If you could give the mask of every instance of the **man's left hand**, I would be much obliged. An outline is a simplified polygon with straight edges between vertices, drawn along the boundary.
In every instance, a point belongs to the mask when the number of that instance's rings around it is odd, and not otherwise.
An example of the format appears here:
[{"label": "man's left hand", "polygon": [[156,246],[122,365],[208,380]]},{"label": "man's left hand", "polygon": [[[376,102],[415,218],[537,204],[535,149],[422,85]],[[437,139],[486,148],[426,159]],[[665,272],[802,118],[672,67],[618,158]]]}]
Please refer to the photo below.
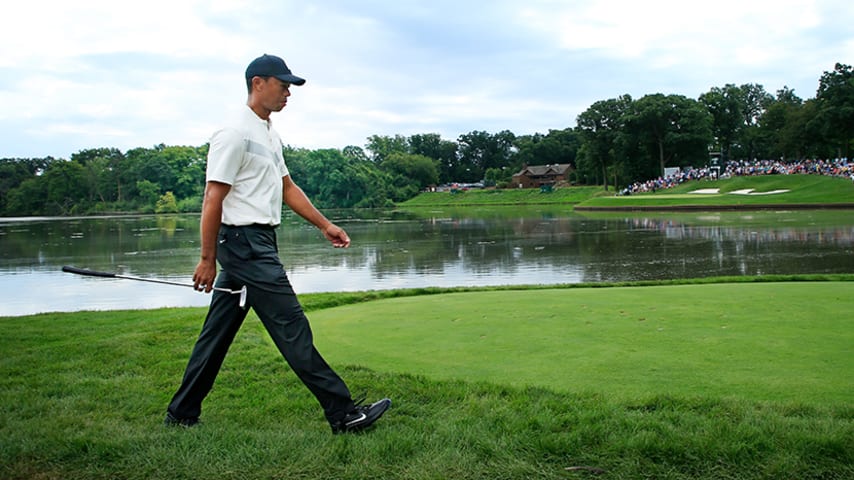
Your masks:
[{"label": "man's left hand", "polygon": [[336,248],[347,248],[350,244],[350,239],[346,232],[335,224],[330,224],[322,230],[324,235],[332,244]]}]

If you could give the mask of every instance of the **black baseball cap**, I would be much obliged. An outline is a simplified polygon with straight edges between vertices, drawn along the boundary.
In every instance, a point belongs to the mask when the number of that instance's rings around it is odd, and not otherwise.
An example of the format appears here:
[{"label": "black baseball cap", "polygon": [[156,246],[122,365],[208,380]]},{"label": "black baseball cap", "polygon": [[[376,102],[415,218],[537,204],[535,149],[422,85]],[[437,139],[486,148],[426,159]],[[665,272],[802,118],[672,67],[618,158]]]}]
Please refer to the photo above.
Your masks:
[{"label": "black baseball cap", "polygon": [[287,66],[282,58],[272,55],[264,54],[251,62],[247,68],[245,74],[247,82],[256,76],[265,77],[274,77],[282,81],[301,86],[307,81],[303,78],[293,75],[291,71]]}]

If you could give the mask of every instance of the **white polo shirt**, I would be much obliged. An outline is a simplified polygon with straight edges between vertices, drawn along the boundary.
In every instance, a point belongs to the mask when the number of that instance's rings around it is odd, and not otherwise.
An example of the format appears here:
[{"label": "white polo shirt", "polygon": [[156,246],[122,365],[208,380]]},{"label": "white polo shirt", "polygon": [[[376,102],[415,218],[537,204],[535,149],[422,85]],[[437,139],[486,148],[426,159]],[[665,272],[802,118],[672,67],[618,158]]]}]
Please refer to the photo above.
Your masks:
[{"label": "white polo shirt", "polygon": [[261,119],[246,105],[243,112],[235,125],[224,128],[214,133],[211,138],[206,170],[206,181],[215,181],[231,185],[230,190],[223,202],[222,223],[236,226],[255,224],[263,224],[277,226],[281,221],[283,197],[282,192],[282,178],[289,174],[283,158],[281,140],[269,121]]}]

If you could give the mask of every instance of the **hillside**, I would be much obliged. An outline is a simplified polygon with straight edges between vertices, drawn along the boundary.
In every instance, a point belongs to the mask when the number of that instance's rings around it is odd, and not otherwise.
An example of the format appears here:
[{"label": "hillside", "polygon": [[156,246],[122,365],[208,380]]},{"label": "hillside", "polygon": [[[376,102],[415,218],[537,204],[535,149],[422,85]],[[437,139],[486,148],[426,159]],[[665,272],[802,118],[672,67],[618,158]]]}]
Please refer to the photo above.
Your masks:
[{"label": "hillside", "polygon": [[747,176],[715,181],[691,181],[671,189],[628,196],[617,196],[611,191],[605,192],[601,186],[569,187],[557,188],[550,192],[543,192],[539,189],[472,190],[453,193],[447,192],[426,192],[397,206],[402,207],[420,207],[545,204],[562,204],[571,205],[578,210],[732,209],[751,208],[854,208],[854,183],[847,179],[813,175],[771,175],[767,176]]},{"label": "hillside", "polygon": [[585,201],[602,190],[601,186],[585,186],[583,187],[567,187],[555,189],[549,192],[543,192],[539,189],[479,189],[451,192],[424,192],[413,198],[399,204],[397,206],[406,207],[464,206],[469,205],[512,205],[535,204],[575,204]]},{"label": "hillside", "polygon": [[716,181],[705,181],[687,182],[677,187],[653,193],[646,193],[628,196],[602,196],[591,198],[576,206],[576,210],[640,210],[671,209],[729,209],[752,208],[854,208],[854,182],[842,178],[808,175],[771,175],[738,177]]}]

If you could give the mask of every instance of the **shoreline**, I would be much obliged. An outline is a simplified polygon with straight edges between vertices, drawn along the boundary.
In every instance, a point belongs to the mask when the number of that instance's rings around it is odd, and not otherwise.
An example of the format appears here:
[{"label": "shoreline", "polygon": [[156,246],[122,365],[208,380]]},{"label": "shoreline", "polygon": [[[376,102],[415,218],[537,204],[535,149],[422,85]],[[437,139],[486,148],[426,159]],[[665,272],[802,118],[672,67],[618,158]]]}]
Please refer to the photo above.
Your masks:
[{"label": "shoreline", "polygon": [[726,205],[637,205],[611,206],[574,206],[575,211],[632,212],[653,211],[657,212],[666,211],[678,212],[683,211],[744,211],[769,210],[854,210],[854,203],[831,203],[813,204],[791,203],[782,203],[778,204],[748,204]]}]

